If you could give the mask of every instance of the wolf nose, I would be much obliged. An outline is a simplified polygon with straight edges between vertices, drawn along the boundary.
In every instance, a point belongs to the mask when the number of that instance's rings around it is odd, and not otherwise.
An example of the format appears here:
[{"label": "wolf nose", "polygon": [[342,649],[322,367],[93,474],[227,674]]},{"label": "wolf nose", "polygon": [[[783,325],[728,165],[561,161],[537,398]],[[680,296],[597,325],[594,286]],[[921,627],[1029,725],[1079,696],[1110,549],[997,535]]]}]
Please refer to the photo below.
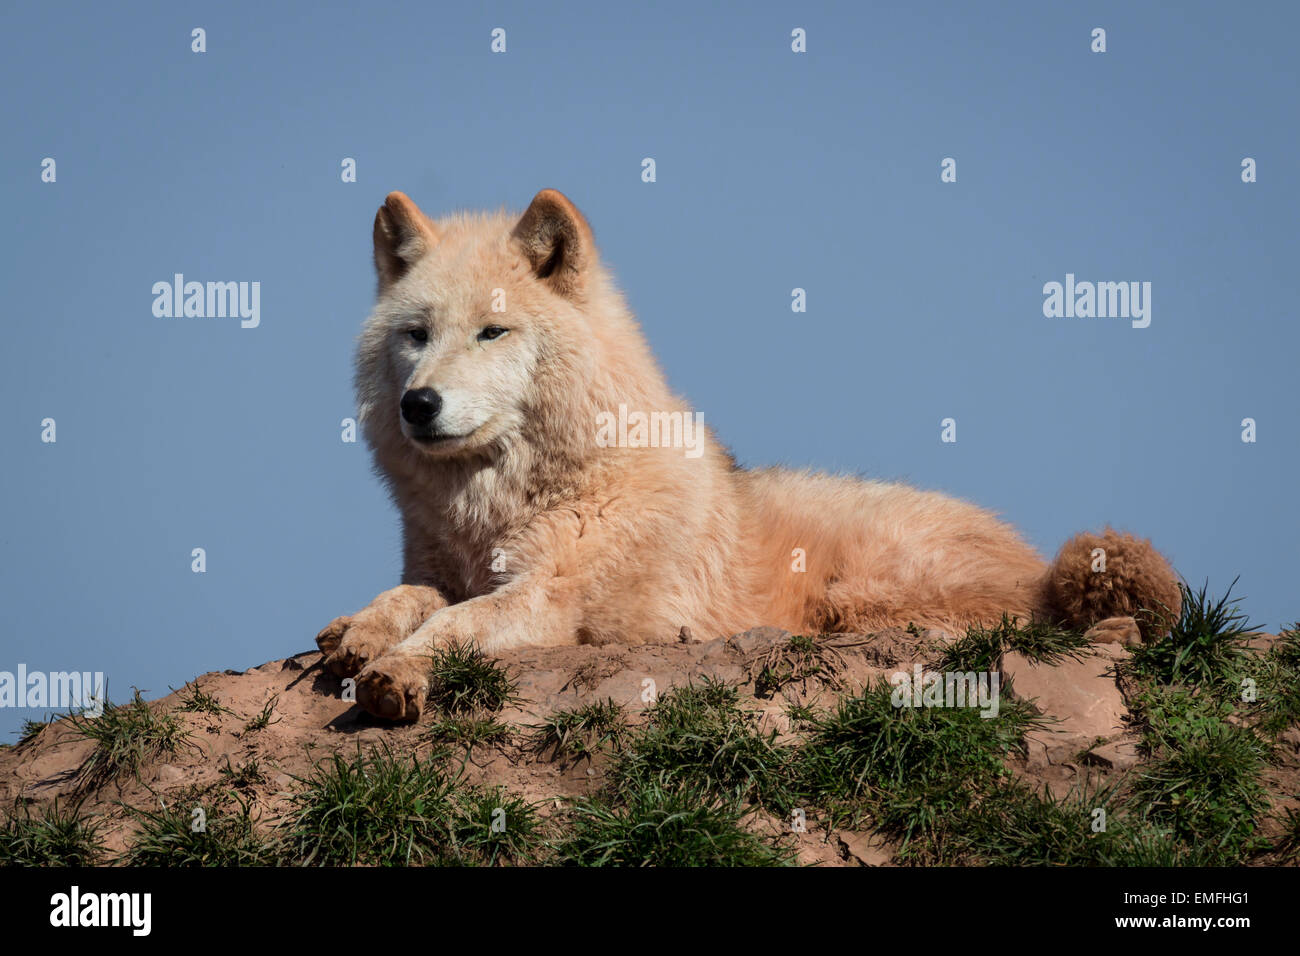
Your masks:
[{"label": "wolf nose", "polygon": [[421,426],[429,426],[439,413],[442,401],[437,392],[430,388],[420,388],[406,391],[401,400],[400,405],[403,418],[412,425]]}]

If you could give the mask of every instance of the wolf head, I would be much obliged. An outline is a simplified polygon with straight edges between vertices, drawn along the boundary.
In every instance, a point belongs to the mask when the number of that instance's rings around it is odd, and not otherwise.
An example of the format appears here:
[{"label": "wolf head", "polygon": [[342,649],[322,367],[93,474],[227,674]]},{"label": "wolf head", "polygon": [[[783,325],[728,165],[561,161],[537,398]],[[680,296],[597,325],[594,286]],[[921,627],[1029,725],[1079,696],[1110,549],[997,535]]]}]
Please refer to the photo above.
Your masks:
[{"label": "wolf head", "polygon": [[591,449],[595,413],[625,391],[642,390],[635,380],[619,382],[619,355],[639,355],[637,369],[654,368],[638,329],[598,259],[590,227],[578,209],[560,192],[544,189],[521,216],[461,214],[434,222],[400,191],[389,195],[375,217],[373,237],[379,296],[361,335],[357,366],[359,410],[364,431],[384,468],[439,459],[448,462],[499,457],[521,443],[545,444],[549,454],[581,457]]}]

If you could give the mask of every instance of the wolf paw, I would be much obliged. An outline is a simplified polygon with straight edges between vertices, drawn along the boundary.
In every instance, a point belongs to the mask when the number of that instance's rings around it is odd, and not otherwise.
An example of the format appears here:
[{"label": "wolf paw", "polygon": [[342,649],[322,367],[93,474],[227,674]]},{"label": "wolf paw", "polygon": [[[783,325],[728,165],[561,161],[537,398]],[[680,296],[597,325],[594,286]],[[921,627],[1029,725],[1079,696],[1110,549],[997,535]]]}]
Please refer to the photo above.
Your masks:
[{"label": "wolf paw", "polygon": [[321,652],[327,655],[332,654],[338,647],[352,619],[350,615],[336,618],[316,635],[316,643]]},{"label": "wolf paw", "polygon": [[1131,616],[1118,616],[1105,619],[1095,624],[1085,633],[1085,637],[1093,643],[1116,643],[1125,646],[1136,646],[1142,643],[1141,633],[1136,619]]},{"label": "wolf paw", "polygon": [[354,676],[371,661],[376,659],[401,638],[385,628],[366,621],[357,616],[337,618],[318,634],[316,641],[318,646],[325,655],[324,665],[339,677]]},{"label": "wolf paw", "polygon": [[356,701],[366,710],[375,716],[394,721],[414,721],[419,718],[429,690],[428,658],[391,655],[380,658],[364,667],[357,676]]}]

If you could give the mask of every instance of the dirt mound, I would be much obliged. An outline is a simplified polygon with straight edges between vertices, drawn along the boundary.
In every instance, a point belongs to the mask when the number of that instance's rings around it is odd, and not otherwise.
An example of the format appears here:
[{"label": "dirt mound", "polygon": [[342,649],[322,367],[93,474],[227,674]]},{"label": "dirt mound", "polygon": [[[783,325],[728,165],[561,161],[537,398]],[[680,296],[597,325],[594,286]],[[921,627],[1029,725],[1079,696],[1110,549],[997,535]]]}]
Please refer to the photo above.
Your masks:
[{"label": "dirt mound", "polygon": [[[263,822],[274,821],[289,807],[289,795],[318,762],[336,752],[348,758],[377,746],[395,753],[428,754],[437,744],[430,731],[445,716],[432,707],[416,725],[395,725],[372,718],[346,697],[344,683],[321,667],[321,654],[313,650],[247,670],[208,673],[162,699],[136,705],[174,720],[179,742],[172,752],[141,760],[137,772],[96,778],[85,769],[97,746],[67,717],[54,722],[17,745],[0,751],[0,785],[6,805],[82,802],[82,811],[97,817],[110,855],[127,849],[140,819],[128,809],[152,811],[189,801],[206,789],[235,790]],[[722,640],[696,642],[686,633],[671,645],[534,648],[503,653],[498,660],[516,682],[512,700],[493,716],[504,731],[465,750],[465,772],[472,783],[503,786],[549,815],[600,789],[609,763],[608,753],[573,760],[538,746],[535,728],[556,713],[610,700],[624,708],[634,728],[659,694],[708,677],[739,688],[741,706],[780,741],[796,742],[791,713],[802,708],[829,710],[842,695],[857,694],[881,677],[932,665],[950,641],[945,634],[917,629],[798,638],[776,628],[760,628]],[[1127,652],[1112,646],[1086,652],[1083,662],[1034,667],[1008,654],[1003,677],[1014,677],[1012,695],[1036,698],[1036,707],[1060,723],[1050,739],[1030,739],[1027,758],[1012,757],[1011,772],[1030,783],[1063,793],[1084,774],[1122,773],[1135,746],[1112,664]],[[762,810],[748,824],[760,832],[782,834],[800,862],[827,865],[881,865],[891,863],[895,849],[877,833],[845,831],[809,818],[806,832],[792,832],[791,823]]]},{"label": "dirt mound", "polygon": [[[182,796],[213,785],[237,786],[270,819],[283,810],[289,790],[323,757],[381,746],[412,754],[429,750],[428,725],[439,716],[432,712],[415,725],[396,725],[373,718],[343,696],[343,682],[321,667],[321,654],[313,650],[244,671],[211,672],[147,706],[154,712],[176,715],[190,735],[174,754],[147,763],[137,776],[125,775],[88,790],[77,774],[96,746],[66,719],[58,720],[15,747],[0,751],[0,784],[6,805],[18,798],[38,804],[84,798],[83,809],[103,819],[108,850],[123,850],[135,826],[123,805],[153,811]],[[552,803],[591,792],[603,775],[602,761],[551,760],[527,745],[530,729],[555,712],[609,699],[622,706],[634,721],[665,690],[707,677],[743,686],[745,704],[760,714],[763,725],[785,733],[790,723],[784,712],[789,703],[832,702],[838,689],[853,690],[915,658],[941,636],[891,632],[873,636],[833,635],[818,643],[832,664],[802,675],[781,673],[782,649],[791,635],[776,628],[761,628],[724,640],[698,643],[685,634],[676,644],[626,647],[617,645],[526,649],[505,653],[498,659],[517,681],[516,699],[495,716],[512,732],[489,747],[474,746],[466,769],[473,781],[505,786],[530,801]],[[826,863],[853,861],[859,851],[815,831],[808,833],[800,856]],[[848,835],[851,847],[868,846],[868,840]],[[196,693],[211,704],[195,710]]]}]

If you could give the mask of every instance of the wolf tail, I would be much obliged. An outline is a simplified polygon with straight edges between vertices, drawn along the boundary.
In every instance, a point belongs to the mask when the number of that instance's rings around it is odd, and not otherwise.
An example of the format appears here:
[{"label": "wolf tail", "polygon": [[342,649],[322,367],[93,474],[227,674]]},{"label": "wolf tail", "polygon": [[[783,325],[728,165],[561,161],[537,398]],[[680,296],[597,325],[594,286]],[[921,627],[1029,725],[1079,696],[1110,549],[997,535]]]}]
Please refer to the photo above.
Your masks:
[{"label": "wolf tail", "polygon": [[1087,532],[1078,534],[1064,544],[1043,578],[1040,597],[1041,612],[1048,618],[1083,631],[1108,618],[1129,617],[1136,619],[1142,641],[1150,641],[1164,635],[1181,611],[1181,597],[1177,576],[1166,558],[1147,541],[1106,527],[1100,534]]}]

